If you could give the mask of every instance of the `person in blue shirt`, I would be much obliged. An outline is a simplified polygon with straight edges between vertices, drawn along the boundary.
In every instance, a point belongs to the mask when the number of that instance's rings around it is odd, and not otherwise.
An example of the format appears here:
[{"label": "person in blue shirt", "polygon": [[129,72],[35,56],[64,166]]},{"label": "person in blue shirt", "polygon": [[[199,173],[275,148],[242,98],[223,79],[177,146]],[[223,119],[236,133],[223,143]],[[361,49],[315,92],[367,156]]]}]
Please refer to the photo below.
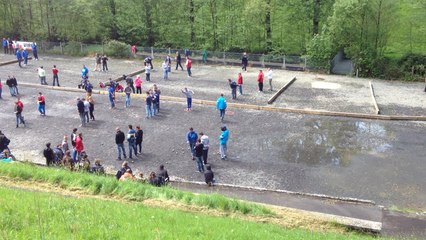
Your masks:
[{"label": "person in blue shirt", "polygon": [[22,52],[22,56],[24,60],[24,66],[27,66],[28,60],[28,56],[29,54],[27,49],[25,47]]},{"label": "person in blue shirt", "polygon": [[8,43],[7,39],[3,38],[2,45],[4,50],[4,54],[8,54]]},{"label": "person in blue shirt", "polygon": [[227,144],[229,137],[229,131],[226,126],[222,126],[221,129],[222,132],[219,138],[220,148],[221,161],[222,160],[226,160],[227,158]]},{"label": "person in blue shirt", "polygon": [[189,130],[188,134],[187,132],[187,142],[189,145],[191,151],[192,159],[193,161],[195,158],[195,146],[198,138],[198,134],[196,133],[192,127]]},{"label": "person in blue shirt", "polygon": [[225,120],[224,119],[225,113],[227,106],[227,104],[226,99],[225,99],[223,94],[221,94],[221,95],[217,100],[216,107],[220,112],[221,121]]},{"label": "person in blue shirt", "polygon": [[19,67],[23,67],[21,66],[22,58],[22,50],[18,49],[16,52],[16,59],[17,57]]},{"label": "person in blue shirt", "polygon": [[110,103],[111,105],[111,109],[115,108],[115,90],[114,86],[109,85],[111,86],[108,87],[108,91],[109,95],[108,93]]},{"label": "person in blue shirt", "polygon": [[83,67],[81,71],[82,75],[82,78],[86,78],[87,77],[88,78],[89,69],[84,65],[83,66]]},{"label": "person in blue shirt", "polygon": [[33,54],[35,60],[38,60],[38,52],[37,45],[34,41],[31,46]]}]

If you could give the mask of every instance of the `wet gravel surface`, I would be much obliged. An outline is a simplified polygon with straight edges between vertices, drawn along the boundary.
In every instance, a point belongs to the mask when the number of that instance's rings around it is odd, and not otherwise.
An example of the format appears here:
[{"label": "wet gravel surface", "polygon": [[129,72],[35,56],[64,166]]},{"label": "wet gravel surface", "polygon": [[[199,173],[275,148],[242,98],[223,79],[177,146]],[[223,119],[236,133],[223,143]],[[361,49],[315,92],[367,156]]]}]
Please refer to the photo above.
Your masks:
[{"label": "wet gravel surface", "polygon": [[[229,161],[221,161],[218,152],[218,140],[221,124],[217,111],[211,106],[194,105],[192,113],[184,112],[185,105],[181,103],[163,102],[160,115],[150,120],[145,119],[143,100],[134,98],[130,109],[124,109],[124,99],[119,99],[117,109],[110,110],[106,95],[94,95],[96,121],[79,130],[83,132],[86,150],[91,159],[98,158],[114,169],[122,163],[117,161],[114,137],[116,126],[126,130],[128,124],[141,125],[145,133],[143,154],[131,165],[137,170],[147,174],[163,162],[172,175],[184,179],[202,181],[202,175],[195,172],[195,163],[191,159],[185,136],[189,126],[199,132],[204,131],[211,139],[209,159],[219,182],[248,186],[252,186],[370,199],[387,206],[395,205],[417,209],[425,209],[426,189],[424,179],[426,153],[424,151],[426,123],[417,122],[363,121],[356,119],[313,116],[231,108],[225,122],[230,130]],[[21,87],[20,92],[25,106],[24,115],[28,123],[26,128],[15,129],[15,120],[13,112],[13,99],[8,95],[6,86],[3,92],[5,99],[0,101],[0,116],[1,130],[12,140],[11,147],[14,153],[21,158],[41,161],[41,155],[45,142],[59,144],[64,134],[70,134],[72,129],[80,124],[75,105],[75,98],[83,94],[33,88]],[[336,87],[335,82],[341,77],[312,75],[277,70],[275,82],[283,85],[291,79],[291,75],[299,74],[298,79],[274,105],[291,107],[312,108],[320,107],[326,110],[368,112],[374,109],[369,102],[368,81],[358,82],[342,80],[340,89],[355,88],[358,92],[347,94],[331,89]],[[194,98],[215,100],[220,92],[230,93],[225,78],[235,76],[239,69],[232,67],[196,66],[193,78],[188,78],[183,71],[172,72],[169,81],[160,80],[161,72],[153,72],[153,82],[159,85],[164,95],[173,96],[184,96],[178,91],[186,85],[195,91]],[[92,68],[92,58],[75,58],[43,57],[39,62],[33,62],[21,71],[14,65],[0,67],[0,77],[4,81],[8,74],[14,74],[19,81],[38,83],[36,68],[40,65],[48,66],[56,64],[60,71],[60,81],[63,86],[75,86],[79,80],[81,65],[85,63]],[[140,69],[140,62],[111,59],[109,73],[91,73],[92,83]],[[257,93],[256,89],[255,70],[246,74],[245,89],[248,93],[240,97],[236,102],[264,105],[272,93]],[[420,95],[413,94],[412,102],[403,99],[393,109],[403,109],[411,114],[424,112],[425,107]],[[47,117],[38,116],[35,98],[38,91],[42,91],[46,97]],[[409,84],[407,88],[412,90],[421,85]],[[387,99],[386,106],[394,106],[392,101]],[[143,83],[144,88],[150,87],[153,83]],[[311,96],[310,100],[303,99],[304,94]],[[313,79],[309,84],[308,75]]]}]

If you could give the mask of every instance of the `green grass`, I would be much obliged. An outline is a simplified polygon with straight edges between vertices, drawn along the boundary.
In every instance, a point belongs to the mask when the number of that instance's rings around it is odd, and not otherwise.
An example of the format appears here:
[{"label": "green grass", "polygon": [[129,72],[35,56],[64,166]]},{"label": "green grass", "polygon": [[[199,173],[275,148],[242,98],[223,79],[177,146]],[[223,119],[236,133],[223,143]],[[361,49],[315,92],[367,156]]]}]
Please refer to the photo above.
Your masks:
[{"label": "green grass", "polygon": [[214,217],[201,214],[188,213],[178,210],[151,208],[145,206],[141,203],[128,203],[90,198],[77,198],[49,193],[34,192],[17,189],[11,189],[0,186],[0,235],[2,239],[309,239],[319,240],[324,239],[373,239],[372,237],[355,234],[324,233],[298,229],[284,229],[275,225],[258,223],[232,218]]},{"label": "green grass", "polygon": [[81,190],[94,195],[116,196],[127,200],[140,201],[151,198],[158,199],[175,200],[189,205],[204,206],[213,209],[218,209],[230,212],[237,212],[245,214],[266,215],[273,215],[271,210],[258,204],[250,203],[241,201],[215,194],[205,195],[207,194],[196,194],[189,192],[182,191],[169,187],[162,187],[160,188],[139,182],[128,181],[124,182],[119,182],[112,176],[101,176],[80,172],[73,172],[60,168],[50,168],[37,166],[32,164],[22,163],[9,164],[5,163],[0,163],[0,176],[4,176],[16,179],[43,182],[58,186],[64,189],[77,190]]}]

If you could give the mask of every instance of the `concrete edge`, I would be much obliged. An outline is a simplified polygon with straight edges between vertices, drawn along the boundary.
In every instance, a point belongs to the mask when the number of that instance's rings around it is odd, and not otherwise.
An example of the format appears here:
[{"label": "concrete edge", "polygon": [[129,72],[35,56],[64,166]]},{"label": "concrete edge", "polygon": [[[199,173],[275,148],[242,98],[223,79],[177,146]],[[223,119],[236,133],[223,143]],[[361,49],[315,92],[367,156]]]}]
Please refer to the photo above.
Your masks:
[{"label": "concrete edge", "polygon": [[[232,103],[228,103],[228,107],[233,107],[243,109],[263,110],[268,111],[283,112],[301,114],[316,115],[327,116],[344,117],[353,118],[368,119],[377,120],[400,121],[426,121],[426,116],[397,115],[379,115],[362,113],[340,112],[321,110],[300,109],[294,108],[289,108],[266,106],[248,104]],[[22,86],[33,87],[38,87],[55,90],[64,91],[76,92],[80,92],[84,93],[85,91],[81,89],[66,87],[57,87],[44,85],[40,85],[29,83],[18,83]],[[162,95],[161,97],[162,101],[177,102],[186,102],[186,98],[167,96]],[[217,102],[208,100],[193,99],[192,102],[195,104],[206,105],[210,105],[215,106]],[[101,94],[105,95],[109,92],[102,90],[93,90],[92,94]],[[138,95],[133,95],[133,97],[144,98],[143,94]],[[124,96],[124,93],[117,93],[115,94]]]},{"label": "concrete edge", "polygon": [[[249,190],[263,191],[268,192],[283,193],[291,195],[299,195],[297,196],[316,198],[331,200],[346,202],[364,204],[373,205],[377,205],[374,201],[362,199],[346,197],[339,197],[322,194],[318,194],[298,192],[285,190],[275,189],[271,189],[256,187],[251,187],[231,184],[217,183],[213,184],[216,186],[230,187],[233,188],[238,188],[242,189]],[[173,179],[169,182],[182,183],[184,183],[197,185],[201,185],[206,186],[206,183],[204,182],[193,181],[189,181],[181,179],[177,180],[178,179]]]}]

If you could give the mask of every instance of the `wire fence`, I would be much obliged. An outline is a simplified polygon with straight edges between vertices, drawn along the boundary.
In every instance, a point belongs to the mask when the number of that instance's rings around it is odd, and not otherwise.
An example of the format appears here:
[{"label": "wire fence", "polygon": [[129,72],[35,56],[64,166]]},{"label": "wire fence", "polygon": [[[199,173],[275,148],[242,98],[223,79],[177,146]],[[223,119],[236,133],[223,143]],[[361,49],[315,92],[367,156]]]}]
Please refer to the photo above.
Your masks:
[{"label": "wire fence", "polygon": [[[100,43],[96,44],[88,44],[77,42],[47,42],[43,41],[38,43],[39,52],[49,54],[54,54],[78,56],[93,56],[96,54],[100,54],[115,55],[115,52],[108,48],[107,44]],[[259,54],[255,54],[247,53],[249,62],[249,66],[258,67],[264,67],[281,68],[291,70],[296,70],[303,71],[310,68],[308,58],[305,56],[283,55]],[[232,52],[208,51],[207,50],[205,55],[204,50],[189,50],[192,61],[205,61],[211,64],[234,65],[241,65],[241,61],[242,53]],[[163,59],[169,54],[173,59],[178,51],[179,51],[184,59],[184,49],[147,47],[137,46],[138,50],[135,57],[131,54],[130,47],[126,48],[124,56],[142,58],[149,56],[154,59]],[[120,55],[123,56],[122,52]]]}]

